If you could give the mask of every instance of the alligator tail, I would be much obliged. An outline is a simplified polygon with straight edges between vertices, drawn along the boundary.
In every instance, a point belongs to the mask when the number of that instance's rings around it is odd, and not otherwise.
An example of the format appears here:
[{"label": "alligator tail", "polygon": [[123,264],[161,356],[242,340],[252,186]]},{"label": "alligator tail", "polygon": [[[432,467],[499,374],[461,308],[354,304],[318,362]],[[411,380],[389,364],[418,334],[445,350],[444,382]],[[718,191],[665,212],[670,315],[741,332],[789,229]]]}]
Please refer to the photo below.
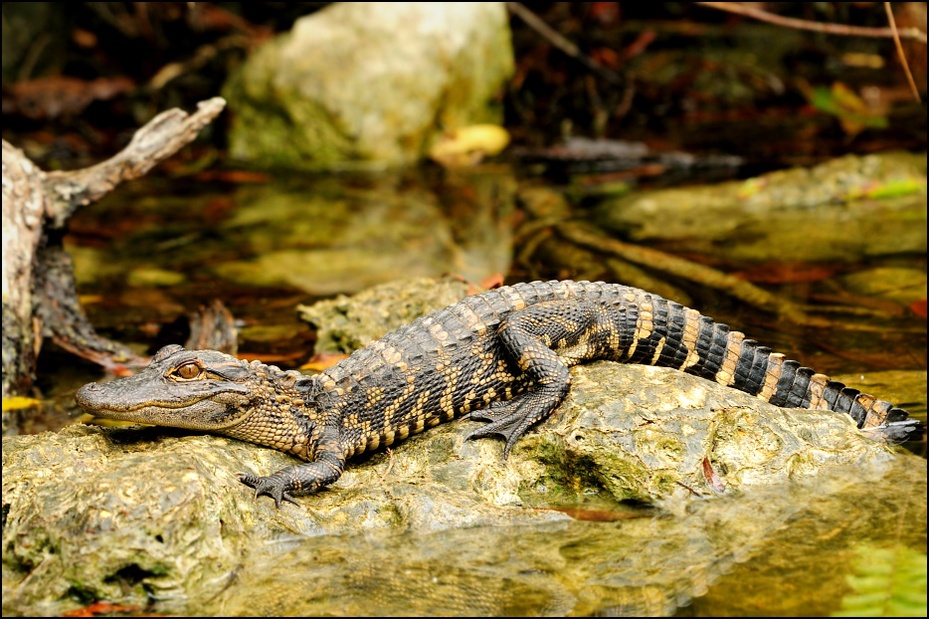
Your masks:
[{"label": "alligator tail", "polygon": [[730,328],[694,310],[649,294],[649,299],[643,304],[648,308],[647,320],[643,322],[641,311],[637,317],[633,341],[638,343],[639,351],[630,350],[626,360],[672,367],[748,393],[777,406],[829,410],[850,415],[859,428],[878,438],[894,443],[920,439],[925,430],[924,423],[910,417],[907,411],[844,384],[784,356]]}]

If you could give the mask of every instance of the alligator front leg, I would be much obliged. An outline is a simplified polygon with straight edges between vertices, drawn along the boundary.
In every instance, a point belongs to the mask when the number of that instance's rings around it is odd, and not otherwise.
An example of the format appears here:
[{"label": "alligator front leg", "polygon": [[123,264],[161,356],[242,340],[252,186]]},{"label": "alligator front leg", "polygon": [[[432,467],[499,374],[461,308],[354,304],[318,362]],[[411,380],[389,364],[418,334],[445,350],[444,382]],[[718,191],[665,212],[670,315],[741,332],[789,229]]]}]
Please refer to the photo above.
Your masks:
[{"label": "alligator front leg", "polygon": [[317,447],[315,461],[282,469],[269,476],[258,476],[248,473],[238,473],[239,481],[255,490],[255,497],[266,496],[272,497],[279,509],[282,501],[298,504],[294,497],[313,493],[337,481],[343,472],[345,461],[342,448],[337,440],[327,440]]}]

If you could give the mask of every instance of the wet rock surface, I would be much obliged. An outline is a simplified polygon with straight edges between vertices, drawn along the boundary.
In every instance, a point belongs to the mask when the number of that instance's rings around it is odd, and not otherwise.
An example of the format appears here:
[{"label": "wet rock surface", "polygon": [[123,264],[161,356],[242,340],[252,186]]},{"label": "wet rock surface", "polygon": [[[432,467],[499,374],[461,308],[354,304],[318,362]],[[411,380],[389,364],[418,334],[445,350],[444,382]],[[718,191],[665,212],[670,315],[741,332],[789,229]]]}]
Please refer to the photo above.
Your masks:
[{"label": "wet rock surface", "polygon": [[352,296],[340,295],[333,299],[320,301],[311,305],[299,305],[297,309],[299,317],[317,329],[316,352],[349,353],[365,346],[373,340],[419,317],[452,304],[463,298],[468,292],[468,284],[456,278],[445,278],[438,280],[427,278],[419,278],[393,281],[363,291]]},{"label": "wet rock surface", "polygon": [[594,217],[599,224],[638,242],[672,242],[675,252],[707,254],[715,258],[751,262],[768,260],[779,252],[783,262],[857,261],[869,257],[925,252],[926,155],[898,152],[861,156],[848,155],[814,167],[783,170],[749,179],[699,187],[687,187],[640,192],[604,201],[595,208]]}]

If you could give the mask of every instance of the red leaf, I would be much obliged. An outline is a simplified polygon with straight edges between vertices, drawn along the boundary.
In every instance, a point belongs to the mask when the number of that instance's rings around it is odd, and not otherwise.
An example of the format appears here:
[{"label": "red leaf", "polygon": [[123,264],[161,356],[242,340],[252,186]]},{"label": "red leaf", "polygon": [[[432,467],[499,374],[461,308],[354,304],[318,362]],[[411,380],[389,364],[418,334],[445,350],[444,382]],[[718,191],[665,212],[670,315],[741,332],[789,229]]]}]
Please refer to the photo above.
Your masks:
[{"label": "red leaf", "polygon": [[96,602],[84,607],[63,613],[62,616],[67,617],[94,617],[102,614],[125,613],[137,613],[142,610],[141,607],[118,605],[107,602]]},{"label": "red leaf", "polygon": [[927,299],[924,298],[913,302],[909,307],[909,308],[913,313],[922,318],[927,318]]},{"label": "red leaf", "polygon": [[619,16],[619,7],[617,2],[591,2],[589,5],[589,11],[590,15],[602,24],[610,24],[616,22]]},{"label": "red leaf", "polygon": [[757,283],[782,284],[820,281],[828,278],[835,274],[837,268],[827,265],[816,265],[789,263],[770,263],[749,268],[734,274],[735,276],[745,280]]},{"label": "red leaf", "polygon": [[725,485],[715,472],[708,458],[704,458],[702,462],[704,476],[711,488],[717,492],[723,492],[725,489]]}]

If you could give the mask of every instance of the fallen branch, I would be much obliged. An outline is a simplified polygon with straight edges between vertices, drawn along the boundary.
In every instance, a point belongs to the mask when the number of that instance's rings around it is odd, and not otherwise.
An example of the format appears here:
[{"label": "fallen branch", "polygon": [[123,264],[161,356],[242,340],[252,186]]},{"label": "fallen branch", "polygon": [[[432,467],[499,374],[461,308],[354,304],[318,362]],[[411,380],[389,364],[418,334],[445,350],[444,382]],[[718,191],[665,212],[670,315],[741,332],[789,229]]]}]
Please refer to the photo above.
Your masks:
[{"label": "fallen branch", "polygon": [[143,176],[163,160],[170,157],[197,137],[202,128],[211,122],[225,108],[225,100],[219,96],[199,103],[196,113],[190,114],[176,108],[162,112],[137,131],[126,148],[113,157],[92,167],[74,171],[53,171],[45,174],[45,186],[54,199],[48,217],[59,227],[73,212],[77,207],[96,201],[111,191],[122,182]]},{"label": "fallen branch", "polygon": [[[730,2],[696,2],[696,4],[753,18],[761,21],[795,29],[813,31],[828,34],[848,36],[859,36],[877,38],[893,38],[896,31],[892,28],[878,28],[812,21],[801,19],[780,16],[742,3]],[[900,38],[913,39],[923,43],[927,43],[927,35],[916,27],[898,31]]]}]

